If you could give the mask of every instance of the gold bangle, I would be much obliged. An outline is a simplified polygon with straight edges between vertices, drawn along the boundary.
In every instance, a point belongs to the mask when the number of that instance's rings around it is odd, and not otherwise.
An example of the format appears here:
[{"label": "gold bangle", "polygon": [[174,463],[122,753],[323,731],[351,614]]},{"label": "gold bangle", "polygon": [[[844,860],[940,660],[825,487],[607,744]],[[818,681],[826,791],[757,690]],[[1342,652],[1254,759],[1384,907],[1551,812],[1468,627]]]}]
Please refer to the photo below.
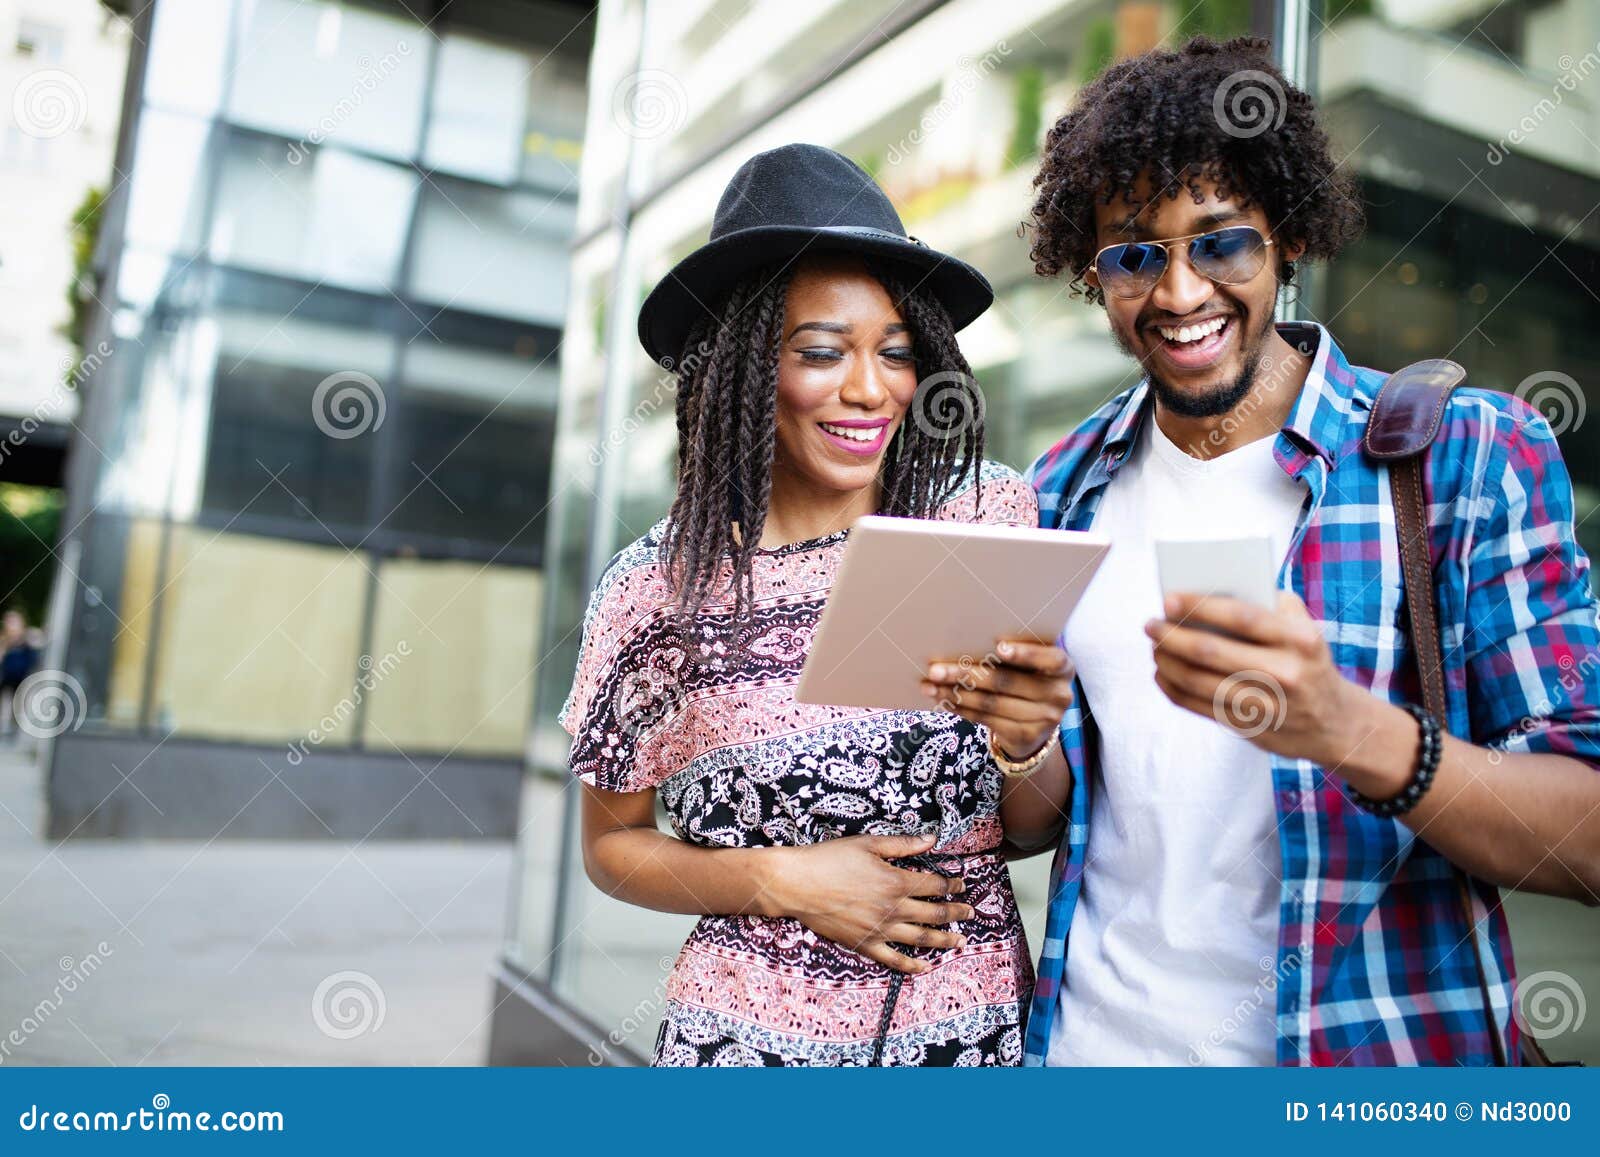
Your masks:
[{"label": "gold bangle", "polygon": [[996,743],[992,731],[989,738],[989,748],[991,756],[1004,775],[1010,778],[1022,778],[1032,774],[1046,759],[1059,741],[1059,728],[1055,728],[1042,746],[1034,753],[1022,761],[1016,761],[1006,756]]}]

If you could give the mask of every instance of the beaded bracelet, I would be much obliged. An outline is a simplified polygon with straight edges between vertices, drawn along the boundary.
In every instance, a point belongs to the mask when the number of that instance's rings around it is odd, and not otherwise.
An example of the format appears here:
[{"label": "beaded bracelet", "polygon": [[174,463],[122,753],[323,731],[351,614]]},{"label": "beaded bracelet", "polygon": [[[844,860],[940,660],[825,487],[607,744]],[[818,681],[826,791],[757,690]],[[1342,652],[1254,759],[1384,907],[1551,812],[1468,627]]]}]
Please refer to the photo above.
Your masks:
[{"label": "beaded bracelet", "polygon": [[1035,753],[1021,761],[1014,760],[1007,756],[998,745],[991,734],[989,741],[990,754],[1004,775],[1009,778],[1023,778],[1029,775],[1045,762],[1050,753],[1059,741],[1059,729],[1053,729],[1049,738]]},{"label": "beaded bracelet", "polygon": [[1421,730],[1419,764],[1407,786],[1395,796],[1379,800],[1363,795],[1352,786],[1345,785],[1354,803],[1366,811],[1382,818],[1392,818],[1410,811],[1420,800],[1432,783],[1442,755],[1442,729],[1438,720],[1424,708],[1408,703],[1402,705],[1417,721]]}]

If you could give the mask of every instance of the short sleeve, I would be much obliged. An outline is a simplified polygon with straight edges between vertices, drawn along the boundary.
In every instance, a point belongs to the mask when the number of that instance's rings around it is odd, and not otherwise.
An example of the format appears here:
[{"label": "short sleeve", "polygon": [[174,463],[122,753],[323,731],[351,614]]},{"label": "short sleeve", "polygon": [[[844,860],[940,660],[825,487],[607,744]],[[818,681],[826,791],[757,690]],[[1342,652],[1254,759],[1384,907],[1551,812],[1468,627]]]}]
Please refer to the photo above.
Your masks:
[{"label": "short sleeve", "polygon": [[683,649],[675,644],[677,629],[668,587],[651,551],[641,555],[637,544],[611,562],[588,601],[572,687],[556,718],[574,738],[568,764],[582,782],[610,791],[636,791],[654,787],[672,770],[663,766],[664,754],[653,741],[677,710]]},{"label": "short sleeve", "polygon": [[942,504],[936,516],[941,520],[1034,528],[1038,526],[1038,501],[1036,491],[1018,472],[998,462],[984,461],[975,478],[967,478],[960,490]]},{"label": "short sleeve", "polygon": [[1541,414],[1530,409],[1502,416],[1478,500],[1469,559],[1465,643],[1472,737],[1475,742],[1514,752],[1562,753],[1600,767],[1600,676],[1591,657],[1600,652],[1600,632],[1587,555],[1578,544],[1573,523],[1574,491],[1552,430]]}]

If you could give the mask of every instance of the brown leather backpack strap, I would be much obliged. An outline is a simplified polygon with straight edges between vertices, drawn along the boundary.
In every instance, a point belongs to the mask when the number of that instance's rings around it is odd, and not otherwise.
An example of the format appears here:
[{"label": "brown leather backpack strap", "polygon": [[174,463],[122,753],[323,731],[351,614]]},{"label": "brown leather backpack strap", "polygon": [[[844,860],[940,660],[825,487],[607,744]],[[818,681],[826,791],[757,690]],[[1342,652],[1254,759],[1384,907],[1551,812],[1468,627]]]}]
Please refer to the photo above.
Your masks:
[{"label": "brown leather backpack strap", "polygon": [[1398,543],[1413,651],[1417,661],[1425,708],[1447,728],[1448,719],[1441,647],[1429,544],[1427,511],[1423,478],[1426,452],[1436,438],[1450,394],[1466,377],[1463,367],[1447,359],[1431,359],[1411,364],[1389,376],[1379,391],[1362,440],[1367,457],[1388,463]]},{"label": "brown leather backpack strap", "polygon": [[[1447,701],[1435,587],[1433,582],[1424,481],[1425,454],[1437,435],[1450,394],[1466,377],[1461,365],[1443,358],[1414,363],[1390,375],[1378,393],[1363,439],[1363,449],[1370,459],[1387,462],[1413,654],[1418,668],[1425,708],[1448,730]],[[1505,1047],[1493,1011],[1485,964],[1478,941],[1470,880],[1459,869],[1456,874],[1462,912],[1467,927],[1496,1064],[1506,1065]]]}]

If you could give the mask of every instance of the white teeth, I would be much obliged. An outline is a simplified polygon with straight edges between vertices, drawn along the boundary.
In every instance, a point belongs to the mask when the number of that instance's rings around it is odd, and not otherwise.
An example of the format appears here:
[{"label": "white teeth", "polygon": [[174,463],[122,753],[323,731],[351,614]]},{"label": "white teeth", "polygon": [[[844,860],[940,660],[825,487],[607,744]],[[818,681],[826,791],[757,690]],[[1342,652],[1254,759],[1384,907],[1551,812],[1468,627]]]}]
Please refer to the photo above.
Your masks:
[{"label": "white teeth", "polygon": [[831,434],[851,440],[863,443],[870,443],[877,440],[881,427],[863,428],[834,426],[826,423],[820,423],[823,429]]},{"label": "white teeth", "polygon": [[1165,340],[1180,343],[1187,343],[1199,340],[1221,330],[1227,323],[1227,317],[1218,317],[1197,325],[1174,328],[1156,327]]}]

